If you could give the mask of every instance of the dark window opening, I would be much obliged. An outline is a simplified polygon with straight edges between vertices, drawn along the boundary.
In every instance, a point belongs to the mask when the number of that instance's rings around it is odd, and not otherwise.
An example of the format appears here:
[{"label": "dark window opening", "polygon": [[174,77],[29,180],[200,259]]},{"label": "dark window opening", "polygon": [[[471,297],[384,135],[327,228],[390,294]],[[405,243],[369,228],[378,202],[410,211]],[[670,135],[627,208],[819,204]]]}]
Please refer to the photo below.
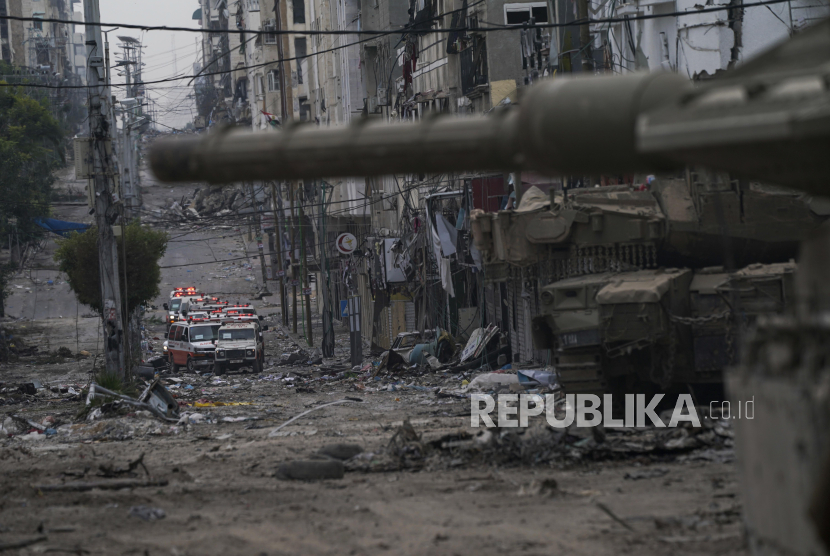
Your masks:
[{"label": "dark window opening", "polygon": [[293,0],[293,24],[306,24],[305,11],[305,4],[304,0]]},{"label": "dark window opening", "polygon": [[520,24],[529,21],[530,15],[528,11],[508,11],[506,15],[507,24]]},{"label": "dark window opening", "polygon": [[307,101],[307,97],[299,97],[299,112],[301,121],[309,121],[311,118],[311,108]]},{"label": "dark window opening", "polygon": [[532,15],[535,19],[536,23],[548,23],[548,8],[545,6],[542,7],[532,7]]},{"label": "dark window opening", "polygon": [[525,23],[530,21],[531,15],[535,20],[535,24],[548,23],[548,8],[545,6],[541,6],[537,7],[532,7],[513,10],[508,8],[506,15],[506,24],[511,25],[516,25]]},{"label": "dark window opening", "polygon": [[297,84],[303,84],[302,63],[307,55],[307,45],[305,36],[294,39],[295,51],[295,55],[297,58]]}]

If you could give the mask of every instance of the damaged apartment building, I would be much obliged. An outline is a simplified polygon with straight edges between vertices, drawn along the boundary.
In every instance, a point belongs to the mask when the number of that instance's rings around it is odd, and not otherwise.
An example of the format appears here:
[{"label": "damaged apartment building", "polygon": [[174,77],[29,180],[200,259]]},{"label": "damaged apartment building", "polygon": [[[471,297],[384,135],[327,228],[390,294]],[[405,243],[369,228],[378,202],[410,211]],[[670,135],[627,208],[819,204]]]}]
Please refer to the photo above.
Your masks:
[{"label": "damaged apartment building", "polygon": [[[748,11],[735,2],[730,10],[700,13],[702,4],[686,0],[555,0],[535,2],[486,0],[202,0],[194,16],[206,29],[234,29],[265,33],[206,36],[197,71],[221,67],[231,72],[200,78],[195,83],[202,128],[228,121],[265,131],[293,120],[320,126],[345,125],[358,118],[411,122],[437,114],[465,115],[488,114],[521,102],[524,90],[539,81],[575,73],[623,73],[635,71],[673,71],[697,81],[714,76],[829,14],[826,4],[797,0]],[[462,339],[481,326],[496,325],[509,340],[513,361],[545,363],[549,351],[533,349],[531,323],[540,306],[539,291],[551,279],[539,265],[511,265],[499,276],[486,276],[471,237],[470,213],[514,210],[517,198],[570,188],[619,184],[638,185],[645,176],[573,176],[555,180],[535,174],[469,173],[446,175],[391,175],[380,178],[336,178],[308,183],[278,183],[274,189],[283,224],[277,223],[282,250],[297,253],[299,241],[307,241],[308,269],[319,295],[326,290],[337,320],[341,301],[359,295],[363,335],[378,349],[387,349],[400,332],[441,328]],[[355,235],[359,247],[346,256],[335,250],[335,239],[344,231]],[[288,198],[293,190],[296,203],[306,205],[302,219],[291,215]],[[262,186],[260,202],[270,202],[270,186]],[[390,30],[388,34],[360,35],[361,29]],[[594,20],[613,19],[612,23],[579,24],[588,17]],[[661,15],[666,17],[626,21],[627,17]],[[338,35],[312,34],[330,29],[347,33]]]},{"label": "damaged apartment building", "polygon": [[82,115],[86,94],[79,87],[85,84],[87,54],[81,0],[0,0],[0,16],[8,16],[32,20],[0,19],[0,58],[7,69],[0,73],[0,79],[12,83],[30,82],[39,84],[48,94],[52,115],[74,131]]}]

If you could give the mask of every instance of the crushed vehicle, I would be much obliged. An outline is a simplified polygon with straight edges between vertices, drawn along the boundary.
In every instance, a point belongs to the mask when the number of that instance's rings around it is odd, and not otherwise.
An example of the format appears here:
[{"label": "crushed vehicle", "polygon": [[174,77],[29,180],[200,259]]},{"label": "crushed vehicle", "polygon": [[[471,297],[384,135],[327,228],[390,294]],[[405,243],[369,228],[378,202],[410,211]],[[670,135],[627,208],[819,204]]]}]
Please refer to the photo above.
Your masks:
[{"label": "crushed vehicle", "polygon": [[402,332],[395,339],[391,347],[390,351],[401,357],[404,363],[411,364],[421,364],[426,362],[427,357],[431,356],[435,357],[442,363],[446,363],[453,356],[455,349],[455,341],[449,333],[441,328],[437,330],[438,334],[436,340],[436,330],[424,330],[423,336],[418,332]]},{"label": "crushed vehicle", "polygon": [[202,367],[212,367],[214,363],[214,354],[218,337],[218,332],[221,326],[220,322],[207,319],[192,318],[185,321],[180,321],[172,324],[168,332],[166,344],[169,369],[173,372],[178,372],[181,367],[185,367],[189,372],[193,372]]},{"label": "crushed vehicle", "polygon": [[230,322],[224,321],[218,329],[215,352],[215,362],[214,371],[216,375],[221,375],[230,370],[237,370],[248,366],[256,373],[260,373],[263,368],[265,355],[263,333],[268,328],[262,326],[257,319],[248,317],[243,320],[234,320]]}]

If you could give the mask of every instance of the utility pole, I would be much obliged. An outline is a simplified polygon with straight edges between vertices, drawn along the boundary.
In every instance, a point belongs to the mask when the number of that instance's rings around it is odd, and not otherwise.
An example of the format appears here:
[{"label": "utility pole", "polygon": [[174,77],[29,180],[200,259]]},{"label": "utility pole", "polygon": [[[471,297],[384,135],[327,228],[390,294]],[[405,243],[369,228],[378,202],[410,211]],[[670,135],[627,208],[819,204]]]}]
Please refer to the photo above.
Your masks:
[{"label": "utility pole", "polygon": [[594,62],[592,48],[592,41],[590,32],[589,15],[589,0],[578,0],[577,5],[577,17],[582,22],[579,35],[580,37],[582,71],[586,73],[593,73],[594,67]]},{"label": "utility pole", "polygon": [[285,276],[282,252],[283,239],[282,232],[282,204],[280,198],[278,202],[276,183],[271,181],[271,189],[272,205],[274,216],[274,222],[276,250],[278,261],[278,265],[274,265],[272,260],[272,267],[274,270],[274,279],[279,280],[280,286],[280,306],[282,313],[283,325],[287,326],[287,304],[285,282]]},{"label": "utility pole", "polygon": [[111,153],[109,130],[111,126],[106,117],[109,92],[102,82],[104,70],[104,46],[99,22],[100,16],[98,0],[84,0],[84,13],[88,64],[89,70],[87,76],[89,88],[89,128],[91,143],[96,222],[98,230],[99,263],[105,338],[104,344],[106,371],[122,378],[126,376],[123,339],[121,294],[119,280],[117,247],[112,227],[118,216],[117,209],[113,204],[119,200],[111,182],[111,170],[108,149]]},{"label": "utility pole", "polygon": [[318,285],[318,296],[322,294],[323,306],[323,315],[322,319],[323,327],[323,332],[321,346],[323,356],[328,358],[334,356],[334,336],[331,309],[330,286],[328,264],[328,249],[326,219],[327,202],[326,187],[324,180],[319,180],[320,186],[319,185],[321,203],[319,215],[319,223],[320,237],[318,242],[320,246],[321,274],[320,272],[321,279]]},{"label": "utility pole", "polygon": [[[131,125],[133,121],[133,115],[132,108],[128,106],[129,116],[125,121],[123,128],[123,167],[124,169],[122,182],[122,186],[124,197],[125,211],[131,208],[131,201],[127,200],[132,198],[134,177],[133,171],[132,157],[133,153]],[[131,66],[131,62],[124,62],[126,73],[126,85],[127,97],[133,97],[132,91]],[[126,60],[128,51],[125,47],[124,56]]]},{"label": "utility pole", "polygon": [[285,60],[285,50],[287,50],[287,39],[288,35],[280,35],[279,33],[282,29],[282,18],[284,11],[287,19],[287,8],[284,4],[280,6],[280,0],[275,0],[275,4],[274,8],[275,14],[275,26],[278,33],[277,37],[278,55],[280,60],[279,69],[279,81],[281,104],[281,114],[282,118],[281,125],[285,125],[293,113],[293,105],[292,112],[289,112],[288,96],[291,91],[286,86],[286,67],[290,73],[290,63]]},{"label": "utility pole", "polygon": [[251,181],[250,186],[252,202],[255,208],[254,221],[257,245],[259,253],[263,285],[263,290],[260,295],[269,295],[267,280],[267,272],[264,251],[263,239],[262,220],[261,218],[262,206],[257,203],[254,183]]},{"label": "utility pole", "polygon": [[297,182],[293,181],[290,185],[289,192],[289,196],[291,219],[290,235],[292,292],[292,329],[293,333],[297,334],[297,271],[295,239],[296,216],[295,211],[295,193],[294,189]]},{"label": "utility pole", "polygon": [[313,347],[313,338],[310,293],[310,286],[308,278],[307,259],[305,248],[306,241],[305,234],[301,231],[305,225],[304,209],[305,197],[305,187],[303,187],[299,207],[299,216],[301,235],[300,233],[301,243],[301,263],[303,295],[305,306],[306,324],[308,337],[307,338],[309,347]]}]

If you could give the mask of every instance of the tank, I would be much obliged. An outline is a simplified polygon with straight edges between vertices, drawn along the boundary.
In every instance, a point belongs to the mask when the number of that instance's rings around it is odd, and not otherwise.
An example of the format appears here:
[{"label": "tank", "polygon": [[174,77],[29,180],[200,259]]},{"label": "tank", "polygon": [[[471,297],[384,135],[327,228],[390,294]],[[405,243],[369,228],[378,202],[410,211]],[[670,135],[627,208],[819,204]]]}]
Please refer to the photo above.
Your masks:
[{"label": "tank", "polygon": [[792,302],[792,279],[799,242],[828,217],[828,202],[796,191],[754,182],[728,180],[725,176],[690,172],[687,179],[656,178],[641,191],[626,187],[604,187],[555,192],[546,200],[537,189],[526,195],[516,210],[470,214],[475,245],[482,253],[485,280],[496,282],[508,279],[509,268],[536,265],[544,285],[539,292],[541,312],[531,321],[535,349],[551,349],[561,386],[569,393],[687,391],[690,386],[704,399],[723,382],[723,369],[737,362],[739,334],[761,314],[783,312]]}]

